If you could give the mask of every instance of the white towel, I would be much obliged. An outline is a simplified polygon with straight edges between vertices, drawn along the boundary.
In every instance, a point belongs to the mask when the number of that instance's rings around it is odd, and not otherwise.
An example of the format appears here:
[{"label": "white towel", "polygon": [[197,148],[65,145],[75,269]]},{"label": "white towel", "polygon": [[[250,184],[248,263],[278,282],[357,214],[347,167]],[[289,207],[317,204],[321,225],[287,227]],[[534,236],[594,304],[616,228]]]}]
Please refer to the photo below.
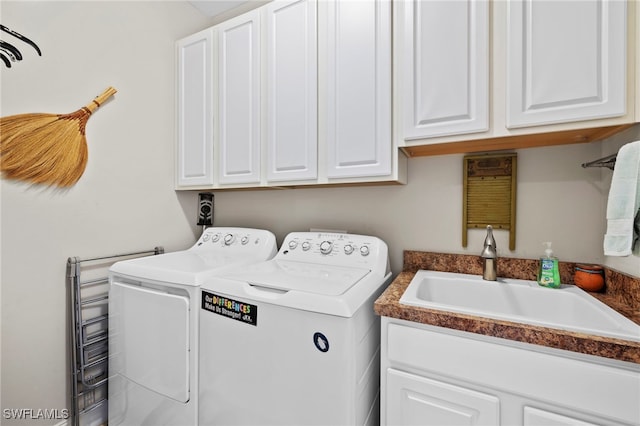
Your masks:
[{"label": "white towel", "polygon": [[[638,216],[640,208],[640,141],[635,141],[622,146],[617,155],[608,200],[606,217],[607,221],[607,229],[604,239],[604,255],[609,256],[627,256],[631,254],[637,234],[634,237],[634,219]],[[636,246],[640,246],[639,242]]]}]

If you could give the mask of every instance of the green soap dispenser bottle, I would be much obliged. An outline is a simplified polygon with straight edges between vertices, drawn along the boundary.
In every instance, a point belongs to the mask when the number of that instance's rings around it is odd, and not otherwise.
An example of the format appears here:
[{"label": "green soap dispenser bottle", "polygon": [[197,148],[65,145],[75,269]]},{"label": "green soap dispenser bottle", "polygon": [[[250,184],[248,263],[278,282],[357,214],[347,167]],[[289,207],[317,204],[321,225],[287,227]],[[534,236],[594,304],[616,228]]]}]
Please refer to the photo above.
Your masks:
[{"label": "green soap dispenser bottle", "polygon": [[545,256],[540,259],[537,281],[539,285],[551,288],[558,288],[561,286],[558,262],[557,258],[553,257],[553,252],[551,248],[552,242],[544,242],[547,246],[545,252]]}]

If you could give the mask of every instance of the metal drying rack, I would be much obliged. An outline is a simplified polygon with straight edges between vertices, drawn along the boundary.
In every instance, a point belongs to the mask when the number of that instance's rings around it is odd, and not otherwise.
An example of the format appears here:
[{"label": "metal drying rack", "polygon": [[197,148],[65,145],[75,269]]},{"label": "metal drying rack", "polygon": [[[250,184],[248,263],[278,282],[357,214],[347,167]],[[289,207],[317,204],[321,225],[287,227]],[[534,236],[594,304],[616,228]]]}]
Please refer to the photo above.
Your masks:
[{"label": "metal drying rack", "polygon": [[[71,425],[79,426],[81,416],[103,417],[107,409],[108,351],[108,276],[100,276],[96,278],[81,280],[82,270],[89,275],[102,272],[117,259],[139,257],[164,253],[163,247],[159,246],[151,250],[110,256],[81,259],[77,257],[69,257],[67,261],[67,281],[69,285],[70,303],[70,342],[72,382],[71,387],[71,399],[72,407],[70,413]],[[105,417],[99,424],[108,424]],[[101,407],[104,412],[96,414]]]}]

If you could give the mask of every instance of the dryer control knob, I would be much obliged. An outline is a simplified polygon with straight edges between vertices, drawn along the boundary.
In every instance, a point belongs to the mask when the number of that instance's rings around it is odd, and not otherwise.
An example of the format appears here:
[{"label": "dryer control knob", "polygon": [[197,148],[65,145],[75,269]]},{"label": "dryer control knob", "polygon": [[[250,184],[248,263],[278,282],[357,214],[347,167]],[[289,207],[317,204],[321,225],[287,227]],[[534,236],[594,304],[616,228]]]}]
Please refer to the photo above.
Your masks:
[{"label": "dryer control knob", "polygon": [[224,238],[224,244],[227,245],[231,245],[235,240],[235,235],[231,234],[226,234]]},{"label": "dryer control knob", "polygon": [[323,241],[320,245],[320,252],[325,255],[331,253],[331,252],[333,248],[333,244],[329,241]]},{"label": "dryer control knob", "polygon": [[370,251],[368,246],[361,246],[360,249],[360,254],[363,256],[367,256],[369,255]]},{"label": "dryer control knob", "polygon": [[290,250],[294,250],[298,245],[298,242],[295,240],[291,240],[288,244],[288,246]]},{"label": "dryer control knob", "polygon": [[220,234],[215,234],[212,239],[212,242],[216,242],[219,241],[220,237]]},{"label": "dryer control knob", "polygon": [[249,238],[248,236],[244,236],[241,240],[241,244],[244,245],[245,245],[249,242]]},{"label": "dryer control knob", "polygon": [[311,248],[311,244],[307,241],[306,241],[302,243],[302,247],[303,251],[307,251]]},{"label": "dryer control knob", "polygon": [[354,247],[350,244],[348,244],[344,246],[344,250],[345,254],[349,255],[353,253],[354,249]]}]

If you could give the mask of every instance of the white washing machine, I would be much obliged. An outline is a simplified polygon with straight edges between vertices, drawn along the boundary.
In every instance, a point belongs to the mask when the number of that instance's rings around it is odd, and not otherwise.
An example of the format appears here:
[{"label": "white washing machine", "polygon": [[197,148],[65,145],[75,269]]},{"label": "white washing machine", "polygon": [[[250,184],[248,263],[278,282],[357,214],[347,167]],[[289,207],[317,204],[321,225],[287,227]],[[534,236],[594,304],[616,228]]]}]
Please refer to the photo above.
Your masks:
[{"label": "white washing machine", "polygon": [[208,425],[377,425],[379,418],[379,357],[380,335],[379,319],[374,312],[373,303],[391,279],[386,243],[375,237],[345,234],[299,232],[289,234],[274,259],[224,273],[201,285],[200,332],[200,395],[199,424]]},{"label": "white washing machine", "polygon": [[117,262],[110,268],[109,317],[109,365],[108,408],[110,425],[196,425],[198,405],[198,335],[199,287],[206,279],[231,268],[271,259],[277,252],[275,237],[271,232],[257,229],[216,227],[206,229],[194,246],[187,250],[149,257]]}]

